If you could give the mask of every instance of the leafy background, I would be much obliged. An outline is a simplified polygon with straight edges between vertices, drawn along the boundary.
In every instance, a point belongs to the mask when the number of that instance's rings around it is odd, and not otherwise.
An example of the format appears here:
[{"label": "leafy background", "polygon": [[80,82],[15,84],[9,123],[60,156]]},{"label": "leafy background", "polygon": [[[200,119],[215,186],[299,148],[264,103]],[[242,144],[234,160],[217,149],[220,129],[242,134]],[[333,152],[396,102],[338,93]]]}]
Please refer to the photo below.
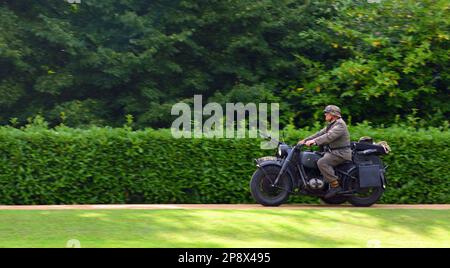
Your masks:
[{"label": "leafy background", "polygon": [[[390,142],[394,153],[384,159],[390,166],[389,175],[390,187],[381,202],[412,203],[449,203],[449,63],[449,2],[445,0],[382,0],[374,4],[364,0],[311,1],[283,0],[154,0],[82,0],[80,4],[70,4],[63,0],[55,1],[0,0],[0,126],[0,204],[118,203],[184,203],[227,203],[252,202],[248,190],[248,181],[254,169],[251,159],[270,153],[259,150],[259,141],[248,139],[172,139],[167,129],[174,119],[170,112],[173,103],[184,102],[192,106],[194,94],[202,94],[204,102],[280,103],[280,122],[287,140],[292,143],[320,128],[323,106],[333,103],[341,107],[354,140],[367,135]],[[294,199],[299,202],[316,202],[316,199]]]},{"label": "leafy background", "polygon": [[24,0],[4,1],[0,2],[0,124],[6,125],[12,117],[18,125],[25,125],[28,118],[40,113],[54,126],[62,122],[72,127],[99,126],[122,126],[126,114],[134,115],[136,129],[169,127],[173,120],[169,110],[175,102],[192,103],[193,94],[202,94],[206,102],[279,102],[282,110],[281,125],[293,124],[298,127],[309,126],[322,117],[320,112],[326,104],[338,104],[354,123],[368,120],[377,125],[395,123],[396,116],[403,120],[414,111],[423,126],[439,126],[449,118],[449,2],[445,0],[383,0],[378,3],[369,3],[365,0],[311,1],[285,0],[281,1],[263,0],[166,0],[162,1],[120,0],[82,0],[80,4],[69,4],[65,1]]},{"label": "leafy background", "polygon": [[[173,139],[169,130],[148,130],[132,131],[127,125],[123,128],[94,128],[83,130],[62,126],[48,130],[41,119],[36,121],[22,129],[7,127],[0,128],[0,204],[81,204],[104,203],[253,203],[249,191],[249,181],[256,168],[253,159],[267,155],[274,155],[274,151],[260,150],[260,139]],[[383,158],[388,165],[388,189],[380,202],[384,203],[450,203],[449,171],[450,152],[448,144],[450,132],[434,128],[418,130],[403,125],[387,128],[372,128],[368,123],[349,127],[354,139],[362,135],[370,135],[377,141],[388,140],[394,152]],[[311,134],[315,129],[296,130],[292,127],[283,131],[286,142],[294,143],[301,137]],[[302,197],[292,197],[289,202],[318,203],[318,198]]]}]

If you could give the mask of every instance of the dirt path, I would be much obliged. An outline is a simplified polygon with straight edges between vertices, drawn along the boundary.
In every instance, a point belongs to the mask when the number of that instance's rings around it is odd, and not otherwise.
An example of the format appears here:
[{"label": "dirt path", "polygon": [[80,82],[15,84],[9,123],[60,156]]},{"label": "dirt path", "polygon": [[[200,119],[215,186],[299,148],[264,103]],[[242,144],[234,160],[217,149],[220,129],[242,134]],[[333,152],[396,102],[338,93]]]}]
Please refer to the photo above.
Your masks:
[{"label": "dirt path", "polygon": [[[269,207],[264,207],[260,205],[250,204],[153,204],[131,205],[125,205],[122,204],[118,205],[32,205],[30,206],[0,205],[0,210],[88,210],[111,209],[156,210],[167,209],[220,209],[235,210],[258,209],[291,209],[295,210],[316,209],[346,209],[350,208],[355,209],[362,209],[348,205],[338,205],[334,206],[326,205],[313,205],[293,204],[283,205],[277,208]],[[381,204],[370,207],[370,209],[429,209],[450,210],[450,204],[424,204],[414,205],[392,204]]]}]

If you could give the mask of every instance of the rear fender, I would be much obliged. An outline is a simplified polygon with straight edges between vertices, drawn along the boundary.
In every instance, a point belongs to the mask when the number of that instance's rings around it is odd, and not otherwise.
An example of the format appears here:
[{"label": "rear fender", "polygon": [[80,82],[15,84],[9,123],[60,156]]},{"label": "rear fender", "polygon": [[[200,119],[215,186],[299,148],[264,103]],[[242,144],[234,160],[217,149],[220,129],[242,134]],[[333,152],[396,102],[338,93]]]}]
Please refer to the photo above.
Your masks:
[{"label": "rear fender", "polygon": [[386,189],[387,183],[386,173],[388,166],[384,166],[383,170],[382,168],[381,177],[382,181],[383,189]]}]

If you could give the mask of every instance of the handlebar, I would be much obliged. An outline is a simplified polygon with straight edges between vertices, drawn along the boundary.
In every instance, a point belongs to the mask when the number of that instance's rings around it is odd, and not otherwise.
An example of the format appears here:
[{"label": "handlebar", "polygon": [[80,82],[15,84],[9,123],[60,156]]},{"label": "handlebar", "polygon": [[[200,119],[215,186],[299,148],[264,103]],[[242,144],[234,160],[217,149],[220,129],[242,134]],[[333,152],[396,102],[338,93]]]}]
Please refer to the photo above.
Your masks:
[{"label": "handlebar", "polygon": [[[268,140],[274,141],[278,143],[278,145],[283,144],[283,143],[276,139],[275,139],[272,137],[261,132],[259,132],[260,136]],[[292,147],[296,150],[298,150],[302,149],[305,145],[306,144],[298,144],[298,143]]]},{"label": "handlebar", "polygon": [[278,140],[270,136],[266,135],[261,132],[259,132],[260,136],[266,139],[271,141],[275,141],[278,145],[281,144],[283,143]]},{"label": "handlebar", "polygon": [[294,147],[294,149],[299,150],[306,145],[302,144],[296,144]]}]

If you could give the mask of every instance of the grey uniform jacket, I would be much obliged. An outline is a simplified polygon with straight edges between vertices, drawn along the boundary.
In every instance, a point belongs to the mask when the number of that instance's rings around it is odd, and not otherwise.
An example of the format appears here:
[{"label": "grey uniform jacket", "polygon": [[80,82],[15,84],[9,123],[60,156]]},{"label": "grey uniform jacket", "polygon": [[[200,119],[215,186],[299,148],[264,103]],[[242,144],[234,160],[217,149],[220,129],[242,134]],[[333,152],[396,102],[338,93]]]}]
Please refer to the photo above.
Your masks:
[{"label": "grey uniform jacket", "polygon": [[[321,146],[324,145],[328,145],[331,149],[350,145],[350,135],[347,126],[345,122],[341,117],[315,134],[306,138],[305,141],[315,139],[317,145]],[[351,161],[351,148],[344,148],[346,149],[331,150],[331,154],[338,156],[346,160]]]}]

